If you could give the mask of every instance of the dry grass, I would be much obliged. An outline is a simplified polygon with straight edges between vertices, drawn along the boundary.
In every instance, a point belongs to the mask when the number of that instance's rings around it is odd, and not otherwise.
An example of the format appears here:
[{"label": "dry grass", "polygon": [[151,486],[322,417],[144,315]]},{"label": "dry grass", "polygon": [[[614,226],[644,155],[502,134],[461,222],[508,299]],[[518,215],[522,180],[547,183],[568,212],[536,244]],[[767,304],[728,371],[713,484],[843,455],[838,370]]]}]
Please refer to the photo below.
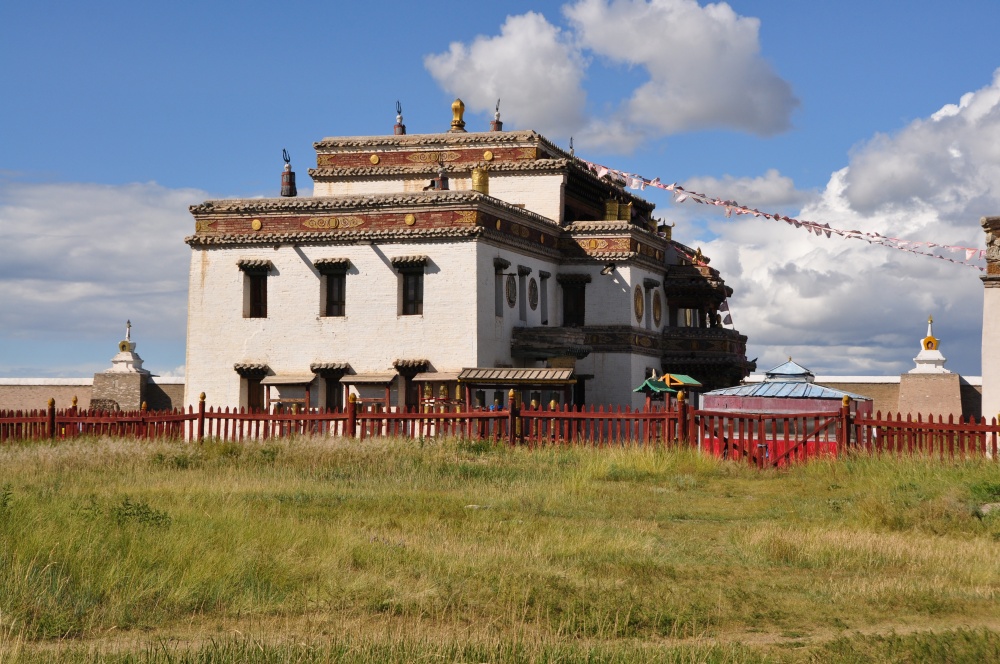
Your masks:
[{"label": "dry grass", "polygon": [[207,443],[201,446],[102,439],[0,448],[0,660],[129,661],[503,661],[846,661],[915,656],[945,646],[980,655],[997,645],[1000,518],[977,509],[1000,491],[994,464],[853,459],[764,472],[683,452],[571,449],[523,450],[457,441],[354,441],[301,438],[258,444]]}]

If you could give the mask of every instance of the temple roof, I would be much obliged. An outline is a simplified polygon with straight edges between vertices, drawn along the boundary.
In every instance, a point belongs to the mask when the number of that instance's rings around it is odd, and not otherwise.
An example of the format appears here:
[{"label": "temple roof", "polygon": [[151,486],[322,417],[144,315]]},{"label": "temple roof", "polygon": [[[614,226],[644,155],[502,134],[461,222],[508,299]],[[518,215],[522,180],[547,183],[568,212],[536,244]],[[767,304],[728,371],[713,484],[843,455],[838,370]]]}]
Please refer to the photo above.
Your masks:
[{"label": "temple roof", "polygon": [[794,362],[790,357],[788,361],[766,372],[766,382],[771,381],[785,381],[812,382],[815,376],[811,371]]}]

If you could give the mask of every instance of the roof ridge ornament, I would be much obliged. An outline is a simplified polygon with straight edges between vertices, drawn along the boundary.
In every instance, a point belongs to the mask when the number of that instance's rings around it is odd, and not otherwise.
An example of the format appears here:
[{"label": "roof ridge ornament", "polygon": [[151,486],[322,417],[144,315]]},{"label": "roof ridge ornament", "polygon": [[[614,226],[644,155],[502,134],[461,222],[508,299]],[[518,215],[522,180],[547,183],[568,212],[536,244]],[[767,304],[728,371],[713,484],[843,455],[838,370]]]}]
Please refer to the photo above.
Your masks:
[{"label": "roof ridge ornament", "polygon": [[282,153],[284,164],[281,180],[281,186],[280,195],[283,197],[297,197],[297,190],[295,180],[295,174],[291,169],[290,160],[290,156],[287,150],[283,148]]},{"label": "roof ridge ornament", "polygon": [[456,98],[451,107],[453,113],[453,117],[449,133],[466,133],[465,125],[466,124],[463,118],[465,109],[465,104],[460,98]]},{"label": "roof ridge ornament", "polygon": [[503,132],[503,124],[500,118],[500,99],[498,98],[495,109],[494,119],[491,123],[491,132]]},{"label": "roof ridge ornament", "polygon": [[406,129],[405,124],[403,124],[402,108],[399,99],[396,102],[396,110],[397,114],[396,119],[396,123],[394,126],[394,135],[406,135]]}]

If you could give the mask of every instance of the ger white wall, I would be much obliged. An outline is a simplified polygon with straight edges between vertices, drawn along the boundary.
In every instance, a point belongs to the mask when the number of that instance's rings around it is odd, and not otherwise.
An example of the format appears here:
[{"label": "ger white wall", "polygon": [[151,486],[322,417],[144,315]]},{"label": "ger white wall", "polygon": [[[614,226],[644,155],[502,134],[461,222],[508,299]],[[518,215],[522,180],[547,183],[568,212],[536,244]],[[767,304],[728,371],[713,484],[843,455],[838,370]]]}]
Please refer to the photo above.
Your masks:
[{"label": "ger white wall", "polygon": [[[265,362],[275,374],[308,374],[311,362],[349,362],[356,373],[393,372],[393,360],[427,358],[435,371],[450,371],[478,365],[476,311],[477,242],[457,243],[393,244],[316,247],[193,248],[189,289],[186,404],[196,403],[199,392],[206,392],[208,405],[231,406],[241,403],[240,378],[233,368],[235,362]],[[426,254],[430,260],[425,272],[423,316],[398,316],[399,276],[389,263],[392,256]],[[321,278],[312,265],[317,258],[347,257],[352,261],[346,284],[346,317],[320,317]],[[268,280],[268,318],[262,319],[243,318],[244,275],[236,265],[240,259],[268,259],[274,266]],[[314,390],[316,406],[319,390]]]}]

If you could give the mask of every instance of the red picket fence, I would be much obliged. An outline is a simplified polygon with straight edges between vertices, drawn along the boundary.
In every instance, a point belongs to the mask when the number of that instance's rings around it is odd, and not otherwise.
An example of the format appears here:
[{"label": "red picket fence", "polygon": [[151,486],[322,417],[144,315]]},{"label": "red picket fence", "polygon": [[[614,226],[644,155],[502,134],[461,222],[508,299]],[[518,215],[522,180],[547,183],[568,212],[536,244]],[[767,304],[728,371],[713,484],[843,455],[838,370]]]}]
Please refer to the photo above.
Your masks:
[{"label": "red picket fence", "polygon": [[724,458],[746,461],[759,467],[777,467],[792,462],[821,457],[836,457],[840,451],[844,431],[850,431],[842,413],[757,414],[701,410],[694,413],[693,428],[689,430],[688,441],[703,451]]},{"label": "red picket fence", "polygon": [[312,410],[300,412],[268,413],[226,408],[207,408],[203,399],[197,409],[125,412],[56,410],[52,401],[46,411],[0,411],[0,442],[6,441],[98,435],[200,441],[207,437],[237,442],[301,435],[365,438],[376,437],[426,438],[448,436],[499,441],[536,447],[560,445],[621,446],[689,446],[709,454],[762,467],[780,467],[790,463],[854,453],[901,456],[922,456],[940,459],[999,458],[1000,427],[995,420],[959,421],[917,417],[852,415],[846,403],[838,412],[784,414],[694,410],[681,400],[674,409],[538,407],[463,411],[457,406],[381,412],[360,409],[353,399],[345,411]]},{"label": "red picket fence", "polygon": [[44,410],[18,411],[0,411],[0,441],[27,440],[48,437],[48,432],[52,430],[49,426],[48,412]]},{"label": "red picket fence", "polygon": [[925,420],[919,414],[915,420],[909,415],[904,418],[899,414],[882,416],[880,412],[871,418],[857,417],[853,423],[853,437],[858,449],[874,454],[885,454],[897,456],[922,456],[943,459],[998,458],[998,436],[1000,428],[995,417],[988,424],[985,418],[954,421],[951,415],[946,422],[940,415],[935,423],[932,415]]},{"label": "red picket fence", "polygon": [[554,410],[538,407],[519,410],[515,430],[518,440],[532,446],[585,444],[598,447],[632,445],[650,445],[660,443],[676,443],[679,439],[680,411],[659,408],[636,410],[630,408],[578,407],[557,406]]}]

